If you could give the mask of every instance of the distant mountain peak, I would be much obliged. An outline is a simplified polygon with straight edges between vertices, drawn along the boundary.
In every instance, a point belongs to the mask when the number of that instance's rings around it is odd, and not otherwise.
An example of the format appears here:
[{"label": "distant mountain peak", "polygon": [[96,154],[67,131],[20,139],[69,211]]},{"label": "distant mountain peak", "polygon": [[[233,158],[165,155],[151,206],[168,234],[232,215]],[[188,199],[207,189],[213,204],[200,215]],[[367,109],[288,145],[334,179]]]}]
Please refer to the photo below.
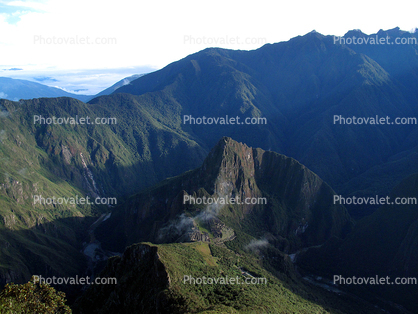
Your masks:
[{"label": "distant mountain peak", "polygon": [[359,37],[371,37],[373,36],[384,37],[388,36],[392,38],[401,37],[406,35],[407,36],[411,34],[411,32],[402,30],[398,27],[394,27],[396,28],[385,30],[381,29],[376,33],[368,35],[364,33],[359,29],[354,29],[347,32],[343,37],[345,37],[345,38],[354,36]]},{"label": "distant mountain peak", "polygon": [[406,31],[402,30],[398,27],[395,27],[395,28],[387,30],[382,30],[381,28],[377,34],[375,34],[382,37],[387,36],[388,36],[393,39],[397,37],[408,37],[413,36],[413,33],[409,32],[411,31]]},{"label": "distant mountain peak", "polygon": [[85,101],[90,97],[86,95],[81,95],[73,93],[68,92],[61,88],[57,87],[52,87],[39,83],[27,80],[8,78],[10,77],[0,77],[0,98],[3,98],[15,101],[22,99],[29,99],[45,97],[49,98],[58,97],[71,97],[83,101]]},{"label": "distant mountain peak", "polygon": [[359,37],[364,37],[368,36],[359,29],[354,29],[349,31],[342,37],[346,37],[345,38],[354,36]]}]

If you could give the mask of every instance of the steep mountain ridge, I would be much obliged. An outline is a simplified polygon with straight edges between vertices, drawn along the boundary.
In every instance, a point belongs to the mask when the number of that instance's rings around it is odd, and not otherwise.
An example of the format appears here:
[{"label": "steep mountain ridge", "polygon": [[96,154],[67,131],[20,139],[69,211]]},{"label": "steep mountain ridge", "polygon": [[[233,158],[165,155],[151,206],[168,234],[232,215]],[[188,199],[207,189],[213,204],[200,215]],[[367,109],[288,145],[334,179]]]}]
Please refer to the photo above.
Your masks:
[{"label": "steep mountain ridge", "polygon": [[[251,146],[276,151],[295,158],[317,173],[335,188],[349,194],[356,193],[356,186],[345,182],[359,178],[374,166],[391,166],[393,159],[403,152],[410,154],[417,151],[416,132],[412,125],[347,125],[334,124],[334,116],[351,117],[390,117],[392,122],[397,117],[415,117],[417,113],[415,89],[405,87],[406,82],[393,69],[401,69],[412,72],[418,62],[416,55],[417,45],[403,45],[403,54],[408,60],[409,67],[400,67],[400,62],[390,61],[396,58],[397,45],[366,48],[361,45],[347,45],[334,43],[334,37],[313,32],[284,42],[266,45],[254,51],[239,51],[211,48],[198,52],[120,88],[118,92],[165,99],[169,96],[178,108],[176,118],[181,121],[184,116],[205,117],[241,116],[242,120],[246,117],[262,117],[267,119],[267,125],[195,125],[184,123],[179,126],[207,147],[212,147],[221,136],[230,136]],[[372,185],[378,192],[387,189],[384,175],[375,175]],[[399,167],[404,177],[412,173]],[[388,50],[382,56],[381,49]],[[416,35],[408,33],[410,38]]]},{"label": "steep mountain ridge", "polygon": [[[228,138],[222,138],[211,151],[200,168],[185,173],[177,177],[165,180],[156,186],[129,198],[122,206],[115,211],[114,215],[100,226],[98,232],[104,246],[114,251],[136,242],[146,241],[157,242],[171,242],[192,230],[194,221],[203,226],[211,219],[216,218],[239,233],[247,233],[254,237],[270,236],[277,247],[286,252],[293,252],[304,247],[321,244],[332,236],[344,237],[353,226],[353,222],[343,206],[331,204],[334,193],[331,188],[312,172],[293,159],[274,153],[252,148]],[[189,197],[217,199],[238,199],[237,204],[218,203],[202,205],[190,204]]]},{"label": "steep mountain ridge", "polygon": [[384,45],[373,44],[367,45],[347,45],[354,51],[367,55],[378,63],[396,80],[407,89],[415,96],[415,100],[417,99],[418,59],[416,55],[416,46],[418,43],[418,31],[412,32],[402,31],[397,27],[390,30],[380,30],[376,34],[366,35],[359,30],[354,30],[347,32],[344,36],[345,39],[354,37],[366,40],[379,40],[383,39]]},{"label": "steep mountain ridge", "polygon": [[[82,254],[90,224],[105,212],[107,218],[95,232],[105,248],[120,252],[128,245],[142,241],[165,243],[198,242],[231,250],[238,254],[253,250],[275,275],[285,274],[294,279],[288,254],[324,244],[319,261],[322,266],[332,263],[347,272],[369,273],[375,268],[384,273],[416,274],[416,219],[413,206],[402,214],[386,207],[363,221],[351,232],[354,223],[343,206],[333,204],[334,191],[322,179],[340,193],[347,195],[385,195],[398,181],[417,171],[418,131],[414,125],[353,125],[333,123],[334,116],[413,117],[417,115],[415,77],[417,66],[417,46],[362,47],[334,44],[332,37],[313,32],[282,43],[267,45],[254,51],[237,51],[221,49],[209,49],[196,53],[120,88],[115,94],[95,98],[86,104],[69,98],[34,99],[17,102],[0,100],[0,211],[2,254],[0,258],[0,278],[2,282],[28,280],[31,274],[68,276],[82,273],[87,263]],[[33,195],[48,197],[102,196],[118,198],[118,209],[106,206],[33,205]],[[50,125],[33,123],[36,115],[70,118],[77,116],[116,118],[117,123],[108,125]],[[217,117],[266,118],[268,124],[248,125],[204,125],[184,123],[184,115]],[[267,199],[267,204],[223,204],[211,206],[184,204],[184,197],[244,198]],[[415,290],[403,290],[392,295],[388,287],[382,294],[413,309]],[[397,193],[404,191],[414,195],[416,181],[408,178]],[[365,215],[364,209],[349,209],[361,216]],[[398,50],[407,61],[396,61]],[[218,139],[226,135],[246,144],[241,144],[228,138]],[[384,235],[380,228],[388,228],[391,232]],[[401,33],[407,39],[417,35]],[[388,31],[392,37],[400,32]],[[390,230],[395,225],[401,232]],[[353,261],[352,265],[338,259]],[[337,254],[337,247],[345,252]]]}]

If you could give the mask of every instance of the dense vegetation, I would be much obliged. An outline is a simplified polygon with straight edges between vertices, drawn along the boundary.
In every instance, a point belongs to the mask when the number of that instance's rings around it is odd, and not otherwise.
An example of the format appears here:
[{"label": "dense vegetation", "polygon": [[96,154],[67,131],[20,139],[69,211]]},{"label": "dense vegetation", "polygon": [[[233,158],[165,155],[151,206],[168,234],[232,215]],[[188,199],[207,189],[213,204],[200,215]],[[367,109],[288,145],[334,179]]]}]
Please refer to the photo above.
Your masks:
[{"label": "dense vegetation", "polygon": [[[118,287],[93,287],[79,303],[88,307],[106,296],[113,303],[115,294],[126,301],[127,309],[152,309],[157,303],[174,311],[267,312],[271,309],[287,312],[315,312],[372,313],[367,304],[347,299],[349,306],[336,304],[347,297],[313,292],[301,282],[287,255],[326,242],[321,248],[312,249],[299,260],[305,271],[330,275],[337,271],[357,274],[379,272],[417,276],[416,206],[402,208],[385,206],[359,222],[352,233],[353,222],[344,207],[331,204],[334,192],[348,196],[388,195],[395,186],[394,195],[417,196],[415,177],[405,178],[418,171],[418,133],[415,125],[342,125],[333,123],[333,115],[375,117],[416,117],[418,113],[418,54],[416,45],[363,46],[334,44],[333,37],[313,32],[286,42],[264,46],[254,51],[208,49],[189,56],[158,71],[145,75],[118,89],[111,95],[98,97],[86,103],[70,98],[44,98],[18,101],[0,100],[0,282],[24,283],[34,274],[69,276],[92,270],[91,261],[82,254],[89,242],[101,240],[104,248],[120,252],[133,243],[151,241],[159,245],[150,245],[160,256],[146,254],[149,263],[129,264],[118,256],[110,259],[104,272],[124,279]],[[182,272],[194,270],[198,274],[240,273],[238,266],[267,277],[274,285],[239,291],[234,287],[190,287],[178,284]],[[269,200],[265,206],[226,206],[216,210],[215,231],[209,223],[193,218],[206,209],[201,206],[183,206],[182,197],[186,194],[196,196],[231,195],[265,197]],[[116,197],[119,206],[33,204],[35,195],[46,197]],[[183,115],[214,117],[267,118],[267,124],[249,125],[212,125],[184,124]],[[51,125],[34,123],[34,116],[114,118],[117,123],[105,125]],[[185,241],[183,228],[178,234],[170,232],[183,219],[196,222],[194,232],[199,236],[207,233],[212,244],[172,244]],[[376,292],[413,310],[415,289],[396,291],[387,288]],[[358,220],[375,210],[375,206],[348,207],[348,211]],[[153,282],[152,261],[171,277],[171,284],[163,280]],[[379,36],[417,37],[418,33],[412,34],[395,29],[379,32]],[[245,249],[253,241],[265,241],[268,245],[252,253]],[[89,229],[93,222],[110,214],[94,233]],[[138,281],[137,274],[150,276],[148,282]],[[366,36],[358,30],[345,35]],[[148,283],[155,283],[154,290],[146,292]],[[103,309],[113,309],[114,304],[107,303]],[[26,291],[12,285],[13,291]],[[223,138],[228,136],[244,144]],[[161,237],[161,230],[170,230]]]},{"label": "dense vegetation", "polygon": [[65,304],[65,294],[62,292],[58,292],[47,284],[41,283],[34,283],[33,278],[27,283],[18,285],[14,284],[7,284],[4,289],[0,293],[0,313],[7,314],[22,314],[26,313],[41,314],[69,314],[72,312],[68,305]]},{"label": "dense vegetation", "polygon": [[[233,313],[363,313],[379,313],[374,307],[361,301],[355,301],[349,297],[338,297],[305,284],[299,280],[279,279],[265,268],[266,261],[261,262],[258,256],[248,252],[236,253],[228,249],[204,243],[181,243],[159,245],[137,244],[127,248],[122,257],[111,258],[101,276],[117,276],[118,286],[95,286],[90,288],[77,303],[74,309],[74,313]],[[231,278],[238,279],[241,284],[195,284],[183,276],[190,276],[194,278]],[[252,277],[267,279],[257,284],[244,284],[246,278]]]}]

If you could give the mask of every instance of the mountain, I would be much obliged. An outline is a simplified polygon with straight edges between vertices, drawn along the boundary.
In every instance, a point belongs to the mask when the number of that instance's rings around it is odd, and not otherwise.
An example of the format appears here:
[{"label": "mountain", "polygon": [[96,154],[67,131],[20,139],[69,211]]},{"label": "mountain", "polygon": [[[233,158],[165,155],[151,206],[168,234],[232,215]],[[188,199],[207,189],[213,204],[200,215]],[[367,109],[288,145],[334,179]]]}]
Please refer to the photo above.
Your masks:
[{"label": "mountain", "polygon": [[[333,274],[341,274],[347,277],[362,277],[371,276],[390,277],[392,283],[397,278],[418,278],[418,212],[417,208],[418,174],[414,174],[405,179],[395,187],[390,195],[390,203],[382,206],[374,213],[360,221],[346,239],[335,241],[334,239],[322,247],[310,249],[298,259],[300,267],[307,269],[311,272],[320,273],[331,278]],[[416,313],[418,309],[416,302],[416,296],[418,292],[416,284],[398,285],[390,284],[381,286],[354,286],[349,288],[358,293],[375,293],[374,298],[378,295],[383,298],[404,306],[411,312]],[[394,204],[397,197],[402,198],[404,202],[408,201],[408,204],[400,205]]]},{"label": "mountain", "polygon": [[[294,159],[275,153],[252,148],[226,137],[221,139],[208,155],[201,167],[173,178],[167,179],[145,191],[131,197],[122,205],[114,209],[111,216],[96,229],[95,233],[103,249],[118,250],[132,243],[147,241],[162,243],[157,245],[147,243],[130,245],[122,255],[110,259],[99,276],[117,278],[119,285],[91,286],[74,305],[75,313],[124,313],[128,312],[155,313],[189,313],[205,311],[217,313],[252,313],[262,311],[310,313],[327,309],[337,313],[378,312],[375,308],[362,300],[354,302],[349,296],[340,300],[338,296],[318,289],[303,281],[297,274],[288,255],[281,252],[292,252],[308,246],[319,245],[332,237],[344,237],[353,228],[353,222],[343,206],[332,204],[334,192],[327,184]],[[268,279],[268,285],[251,285],[242,288],[238,285],[207,285],[185,284],[184,276],[212,278],[233,277],[243,281],[248,276]],[[184,201],[185,197],[241,200],[266,198],[266,204],[227,204],[195,205]]]},{"label": "mountain", "polygon": [[123,79],[117,82],[116,83],[97,94],[93,96],[92,96],[87,100],[90,100],[96,97],[107,95],[108,95],[114,92],[119,88],[122,86],[129,84],[132,81],[146,74],[136,74],[131,76],[130,76]]},{"label": "mountain", "polygon": [[[349,195],[365,195],[370,192],[386,194],[402,179],[418,170],[416,164],[409,166],[417,151],[417,135],[415,125],[392,125],[396,117],[417,117],[416,73],[418,63],[417,44],[403,45],[352,45],[336,43],[334,36],[323,36],[315,31],[284,42],[266,45],[254,51],[238,51],[212,48],[193,54],[162,69],[135,80],[129,84],[118,89],[115,93],[127,93],[140,96],[145,105],[151,99],[156,102],[169,103],[177,109],[173,118],[181,121],[180,127],[211,148],[221,136],[228,136],[248,144],[288,155],[300,161],[328,182],[339,192]],[[264,118],[267,123],[254,125],[184,124],[184,116],[221,118],[227,116],[231,117],[250,118]],[[367,124],[360,125],[335,123],[334,118],[345,117],[390,117],[389,124]],[[395,29],[375,35],[398,35],[404,38],[416,39],[417,35]],[[396,175],[395,180],[378,171],[368,173],[373,167],[393,170]],[[369,181],[368,187],[358,187],[357,182]]]},{"label": "mountain", "polygon": [[[233,243],[242,243],[250,235],[255,238],[267,237],[283,252],[292,253],[305,247],[320,245],[333,236],[344,237],[352,228],[353,222],[343,206],[332,204],[334,191],[317,176],[294,159],[275,153],[252,148],[228,138],[222,138],[211,151],[201,167],[171,179],[167,179],[156,186],[131,197],[95,230],[104,247],[112,251],[119,251],[128,245],[144,241],[156,243],[163,243],[189,240],[190,236],[201,239],[206,237],[200,230],[209,230],[209,238],[213,237],[215,242],[235,239]],[[190,204],[186,198],[204,198],[229,200],[235,198],[239,204],[223,204],[219,202],[205,205]],[[247,200],[258,204],[248,204],[244,202]],[[117,243],[120,245],[106,245]]]},{"label": "mountain", "polygon": [[[95,275],[104,265],[109,256],[124,252],[127,245],[148,241],[148,246],[169,251],[163,266],[179,277],[177,265],[168,263],[179,255],[194,256],[196,249],[183,243],[201,241],[203,247],[198,248],[212,264],[206,244],[217,259],[223,254],[249,261],[254,257],[254,266],[244,266],[250,273],[269,272],[275,277],[297,282],[289,287],[290,291],[305,291],[298,294],[329,312],[355,312],[356,301],[347,301],[354,309],[340,308],[336,304],[354,294],[366,299],[390,312],[403,312],[375,295],[414,309],[410,292],[390,294],[390,289],[371,292],[343,288],[325,297],[316,287],[316,279],[307,283],[300,278],[291,261],[300,263],[297,269],[312,275],[331,264],[338,272],[355,274],[368,250],[377,254],[364,263],[369,272],[387,273],[382,261],[388,262],[392,273],[414,271],[415,237],[413,209],[385,215],[392,208],[384,207],[369,217],[377,206],[341,206],[333,203],[333,196],[386,196],[398,185],[413,195],[414,181],[407,178],[417,172],[418,134],[415,125],[333,123],[336,117],[391,117],[416,117],[418,100],[415,78],[418,60],[417,44],[364,47],[334,42],[335,38],[312,32],[281,43],[269,44],[253,51],[237,51],[213,48],[196,53],[118,88],[114,93],[94,98],[87,103],[69,97],[29,99],[17,101],[0,99],[0,221],[2,253],[0,257],[0,282],[25,282],[34,274],[49,276]],[[183,197],[253,197],[267,200],[267,204],[255,204],[210,206],[183,204]],[[132,260],[128,249],[126,259],[113,258],[104,270],[132,282],[119,286],[128,291],[137,287],[135,273],[126,273],[125,260]],[[115,198],[118,204],[35,204],[35,195],[47,198]],[[94,124],[39,123],[43,118],[69,120],[89,117]],[[410,39],[417,35],[394,29],[378,33]],[[234,293],[220,291],[225,307],[234,300]],[[390,231],[381,245],[372,230],[380,235],[380,226]],[[164,280],[148,295],[155,301],[155,292],[170,288]],[[185,118],[211,118],[211,124],[185,122]],[[178,298],[192,299],[184,287],[172,286],[179,291]],[[120,288],[103,291],[99,293],[125,296]],[[372,313],[364,303],[356,313]],[[344,36],[373,36],[354,31]],[[256,312],[261,301],[257,300],[250,308]],[[229,270],[228,261],[223,261],[222,272]],[[389,229],[391,220],[401,233]],[[190,311],[205,307],[188,304]],[[340,257],[353,262],[352,266],[340,261]],[[330,298],[333,303],[315,303]],[[258,124],[236,124],[247,120]],[[126,305],[133,300],[127,293]],[[273,299],[282,300],[269,290]],[[290,304],[286,311],[297,311]],[[399,244],[401,249],[395,253],[393,248]],[[348,257],[334,248],[344,249]],[[72,298],[80,292],[71,290]],[[305,312],[321,311],[315,307]],[[355,228],[351,216],[358,220]],[[303,308],[303,299],[297,302]]]},{"label": "mountain", "polygon": [[[253,51],[237,51],[222,49],[208,49],[189,56],[160,70],[141,77],[117,89],[113,95],[97,97],[89,102],[93,105],[98,103],[102,106],[122,106],[124,101],[139,105],[161,124],[184,135],[198,144],[205,154],[223,136],[229,136],[252,146],[275,151],[297,159],[327,181],[337,192],[347,195],[359,195],[386,194],[402,179],[418,170],[416,159],[418,147],[418,135],[413,125],[354,125],[334,124],[334,116],[392,117],[416,117],[417,89],[411,83],[418,60],[416,52],[417,45],[366,45],[351,45],[334,43],[334,37],[313,32],[284,42],[265,46]],[[239,117],[241,122],[248,118],[265,118],[265,124],[245,125],[229,124],[225,125],[215,124],[208,125],[184,123],[185,116],[222,118],[227,117]],[[416,39],[416,35],[395,29],[385,32],[393,36],[397,35]],[[360,217],[372,210],[349,208],[350,212]],[[117,93],[127,93],[134,96],[117,96]],[[138,147],[147,139],[138,140]],[[403,59],[395,57],[402,52]],[[159,180],[153,180],[148,186]]]},{"label": "mountain", "polygon": [[91,97],[86,95],[82,95],[70,93],[64,91],[58,88],[48,86],[38,83],[26,80],[8,78],[6,77],[0,77],[0,98],[18,101],[18,100],[23,99],[28,99],[46,97],[71,97],[83,101],[88,101]]},{"label": "mountain", "polygon": [[397,81],[402,88],[412,94],[416,97],[418,94],[417,90],[418,70],[418,61],[415,53],[418,42],[418,32],[416,29],[414,33],[403,31],[397,27],[390,30],[379,30],[377,34],[367,35],[358,30],[353,30],[348,32],[344,35],[344,39],[356,37],[357,41],[362,38],[363,42],[378,38],[379,40],[383,39],[383,43],[388,43],[383,45],[369,44],[346,45],[357,53],[365,54],[374,60],[379,64],[390,74],[393,79]]},{"label": "mountain", "polygon": [[[346,195],[361,195],[386,194],[402,179],[418,170],[416,159],[418,147],[418,135],[414,125],[354,125],[334,124],[334,116],[391,117],[392,121],[397,117],[416,117],[416,104],[418,100],[414,77],[418,62],[416,51],[418,45],[352,45],[336,43],[334,37],[312,32],[285,42],[266,45],[254,51],[237,51],[222,49],[208,49],[189,56],[160,70],[138,78],[116,90],[114,95],[98,97],[90,101],[91,105],[99,103],[103,106],[122,106],[122,101],[115,93],[127,93],[137,97],[123,96],[124,101],[138,104],[165,126],[175,130],[197,143],[206,154],[222,136],[229,136],[252,146],[275,151],[297,159],[327,181],[338,193]],[[229,124],[225,125],[215,124],[208,125],[183,123],[187,116],[222,118],[227,117],[239,117],[241,122],[248,118],[261,118],[265,124],[245,125]],[[414,39],[418,35],[395,29],[368,36],[387,36]],[[373,210],[367,208],[358,209],[349,207],[350,212],[360,217]],[[350,31],[344,36],[366,36],[359,31]],[[148,187],[159,180],[152,180]]]},{"label": "mountain", "polygon": [[[35,274],[46,276],[69,276],[85,273],[90,258],[82,253],[94,240],[89,237],[89,227],[103,214],[108,213],[111,207],[104,205],[76,203],[66,205],[62,201],[90,197],[91,201],[97,198],[112,198],[121,203],[124,197],[165,178],[197,166],[204,159],[204,150],[182,134],[159,123],[135,102],[135,96],[113,96],[117,102],[117,107],[86,104],[72,98],[44,98],[18,101],[0,100],[0,204],[2,253],[0,257],[0,282],[23,282]],[[113,124],[65,124],[39,123],[51,117],[65,119],[90,117],[93,123],[97,117],[115,119]],[[42,199],[61,199],[61,205],[35,201]],[[126,105],[125,110],[119,107],[120,101]]]},{"label": "mountain", "polygon": [[[261,263],[256,255],[246,252],[237,253],[228,249],[211,244],[195,242],[187,243],[154,245],[148,243],[132,245],[126,249],[123,255],[111,258],[100,276],[110,278],[116,278],[119,285],[92,285],[73,307],[74,313],[203,313],[333,313],[341,314],[382,313],[381,310],[359,299],[354,299],[348,296],[340,296],[317,288],[296,278],[291,281],[273,269],[266,270],[267,262]],[[210,282],[214,280],[232,282],[232,284],[193,284],[195,279]],[[271,248],[262,250],[265,255],[270,251],[276,259],[281,258]],[[243,284],[247,280],[258,280],[259,284]]]}]

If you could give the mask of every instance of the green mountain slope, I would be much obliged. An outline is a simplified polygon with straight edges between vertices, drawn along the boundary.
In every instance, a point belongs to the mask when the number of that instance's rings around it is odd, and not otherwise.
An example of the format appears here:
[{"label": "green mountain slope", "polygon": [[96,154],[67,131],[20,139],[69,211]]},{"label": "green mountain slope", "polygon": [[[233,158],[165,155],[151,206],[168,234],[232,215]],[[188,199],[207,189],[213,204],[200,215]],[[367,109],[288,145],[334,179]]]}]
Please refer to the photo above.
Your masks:
[{"label": "green mountain slope", "polygon": [[[138,242],[173,243],[199,240],[232,250],[236,255],[269,243],[265,256],[274,269],[294,277],[285,256],[332,239],[320,251],[332,256],[331,249],[343,244],[348,256],[336,255],[354,261],[352,266],[333,258],[321,259],[321,265],[333,264],[346,271],[360,267],[387,272],[385,263],[389,261],[391,271],[414,271],[416,237],[413,210],[391,215],[371,216],[365,228],[362,221],[352,234],[353,223],[345,208],[332,204],[334,190],[349,195],[385,194],[398,182],[417,170],[415,164],[418,145],[418,132],[414,125],[342,125],[333,123],[334,116],[399,117],[417,117],[416,67],[418,63],[417,45],[366,47],[334,44],[333,37],[312,32],[286,42],[264,46],[254,51],[237,51],[221,49],[206,49],[122,86],[114,94],[95,98],[86,104],[71,98],[46,98],[18,101],[0,100],[0,241],[2,248],[0,258],[0,282],[25,282],[34,273],[65,276],[83,273],[92,262],[81,253],[94,239],[88,227],[100,216],[109,218],[97,228],[96,234],[105,249],[122,252],[126,246]],[[32,204],[36,194],[45,197],[115,197],[120,207],[73,205]],[[266,198],[267,204],[207,206],[184,204],[183,197],[203,197]],[[267,124],[247,125],[184,124],[184,115],[214,117],[264,118]],[[82,117],[115,119],[113,124],[68,125],[50,125],[34,123],[34,116],[67,118]],[[366,230],[381,226],[390,230],[383,244]],[[381,259],[371,258],[361,265],[356,265],[370,246]],[[411,307],[411,293],[395,293],[394,299]],[[411,38],[416,36],[395,29],[381,33]],[[393,220],[402,231],[395,235],[388,223]],[[228,136],[246,144],[235,142],[222,136]],[[355,209],[361,217],[366,211]],[[352,240],[342,240],[348,233]],[[410,192],[407,185],[401,187]]]},{"label": "green mountain slope", "polygon": [[[319,290],[298,280],[290,281],[283,278],[279,279],[272,273],[265,269],[265,262],[261,263],[256,256],[246,253],[238,254],[225,248],[200,242],[196,243],[166,244],[160,245],[138,244],[128,247],[122,256],[110,259],[101,276],[117,278],[119,285],[94,285],[78,300],[73,313],[378,313],[381,311],[363,302],[346,297],[338,297],[328,292]],[[193,279],[209,281],[213,280],[223,280],[233,284],[194,284]],[[246,284],[246,280],[253,280],[254,284]],[[234,278],[234,282],[227,279]]]},{"label": "green mountain slope", "polygon": [[[17,102],[0,100],[1,115],[0,120],[0,210],[3,246],[0,258],[0,277],[2,282],[25,282],[32,274],[55,275],[71,275],[83,273],[86,268],[86,260],[82,253],[83,242],[87,241],[87,228],[102,213],[111,209],[105,205],[47,204],[34,201],[40,198],[72,199],[89,197],[92,202],[96,197],[115,198],[115,202],[122,201],[123,196],[163,179],[167,175],[174,175],[194,166],[196,162],[203,159],[203,149],[182,134],[157,121],[141,109],[134,96],[126,95],[125,97],[115,96],[116,107],[86,104],[71,98],[34,99]],[[94,124],[41,124],[33,120],[44,118],[74,118],[90,117],[94,123],[96,117],[115,118],[116,124],[102,125]],[[128,108],[120,110],[120,103],[124,103]],[[174,162],[175,155],[182,164]],[[189,158],[183,156],[186,151]]]}]

